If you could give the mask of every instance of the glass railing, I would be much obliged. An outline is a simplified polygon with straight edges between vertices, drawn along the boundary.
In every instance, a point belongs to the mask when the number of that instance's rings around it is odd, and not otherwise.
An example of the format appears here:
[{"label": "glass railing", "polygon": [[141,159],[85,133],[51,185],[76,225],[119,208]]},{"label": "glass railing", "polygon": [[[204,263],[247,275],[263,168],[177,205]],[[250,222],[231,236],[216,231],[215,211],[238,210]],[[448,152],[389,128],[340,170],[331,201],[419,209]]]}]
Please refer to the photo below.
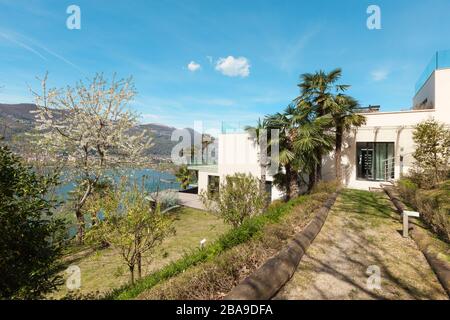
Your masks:
[{"label": "glass railing", "polygon": [[450,68],[450,50],[444,50],[442,51],[437,51],[434,55],[431,60],[426,67],[416,84],[415,89],[416,94],[423,87],[429,78],[435,70]]},{"label": "glass railing", "polygon": [[224,134],[240,133],[244,133],[248,127],[252,127],[256,125],[249,122],[222,122],[221,129],[221,133]]}]

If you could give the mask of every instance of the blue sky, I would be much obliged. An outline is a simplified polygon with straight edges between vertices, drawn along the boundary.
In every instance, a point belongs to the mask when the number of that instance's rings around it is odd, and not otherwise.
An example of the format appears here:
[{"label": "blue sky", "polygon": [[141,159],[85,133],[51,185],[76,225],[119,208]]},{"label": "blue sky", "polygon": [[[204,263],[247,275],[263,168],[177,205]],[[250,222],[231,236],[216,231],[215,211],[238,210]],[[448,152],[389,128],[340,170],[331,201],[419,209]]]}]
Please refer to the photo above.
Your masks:
[{"label": "blue sky", "polygon": [[[74,84],[78,80],[102,71],[109,77],[115,72],[121,77],[133,75],[138,94],[131,106],[141,114],[141,121],[161,123],[178,127],[193,126],[194,121],[205,121],[205,126],[216,121],[251,123],[260,116],[282,110],[298,93],[299,74],[341,67],[344,73],[343,82],[352,85],[350,92],[362,105],[380,104],[384,111],[410,108],[416,82],[435,50],[449,49],[450,18],[450,0],[418,1],[374,1],[352,0],[341,1],[197,0],[130,0],[126,1],[36,0],[0,0],[0,103],[32,102],[28,86],[36,89],[40,85],[34,78],[49,72],[50,86],[61,87]],[[367,7],[373,3],[381,7],[382,30],[370,30],[366,27]],[[66,8],[73,3],[81,8],[81,30],[69,30],[66,26]]]}]

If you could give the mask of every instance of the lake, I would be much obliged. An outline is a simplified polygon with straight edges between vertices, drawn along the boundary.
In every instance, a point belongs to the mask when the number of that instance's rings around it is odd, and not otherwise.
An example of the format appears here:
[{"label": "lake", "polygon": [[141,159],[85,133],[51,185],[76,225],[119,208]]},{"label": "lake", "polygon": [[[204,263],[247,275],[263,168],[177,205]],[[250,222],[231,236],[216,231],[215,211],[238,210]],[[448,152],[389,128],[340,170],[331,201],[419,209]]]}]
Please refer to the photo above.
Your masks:
[{"label": "lake", "polygon": [[[166,172],[162,172],[151,169],[144,169],[141,168],[137,169],[127,169],[120,174],[126,176],[132,181],[136,181],[140,185],[144,176],[145,178],[145,182],[144,187],[147,192],[154,192],[158,190],[164,190],[173,189],[180,190],[180,183],[176,182],[176,178],[173,174]],[[74,190],[75,184],[73,183],[66,183],[59,187],[56,192],[59,197],[67,201],[70,191]],[[68,237],[71,238],[75,236],[77,231],[77,227],[76,224],[71,224],[73,225],[68,226]],[[115,180],[118,181],[121,177],[115,177]]]},{"label": "lake", "polygon": [[[127,169],[120,174],[129,178],[131,182],[136,181],[140,185],[142,182],[142,178],[145,177],[145,187],[146,191],[150,192],[154,192],[158,190],[162,190],[173,189],[180,190],[180,183],[176,181],[176,177],[172,174],[167,172],[162,172],[151,169],[144,169],[141,168],[137,169]],[[74,190],[75,184],[73,183],[66,183],[61,186],[56,191],[57,195],[63,198],[63,199],[67,199],[70,191]],[[121,177],[115,177],[116,183]]]}]

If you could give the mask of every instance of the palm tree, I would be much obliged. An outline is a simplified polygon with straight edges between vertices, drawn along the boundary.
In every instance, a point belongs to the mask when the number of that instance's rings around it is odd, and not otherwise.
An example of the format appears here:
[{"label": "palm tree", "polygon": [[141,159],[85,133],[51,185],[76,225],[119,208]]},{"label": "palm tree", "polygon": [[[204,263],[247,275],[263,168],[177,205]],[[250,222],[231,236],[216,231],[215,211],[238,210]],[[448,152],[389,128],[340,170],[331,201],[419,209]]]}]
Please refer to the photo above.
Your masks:
[{"label": "palm tree", "polygon": [[192,175],[187,166],[188,165],[182,165],[179,169],[175,174],[177,181],[179,181],[183,190],[186,190],[189,185],[192,181]]},{"label": "palm tree", "polygon": [[353,98],[349,96],[340,94],[336,96],[335,103],[335,107],[332,113],[333,121],[335,128],[335,165],[336,177],[337,181],[342,182],[342,170],[341,166],[342,150],[342,146],[344,133],[350,131],[351,127],[360,127],[366,123],[366,119],[363,115],[356,113],[359,106],[357,101]]},{"label": "palm tree", "polygon": [[[296,108],[299,103],[289,105],[283,113],[278,113],[267,118],[268,127],[280,129],[279,139],[280,153],[279,158],[280,164],[284,167],[284,171],[276,181],[284,181],[288,199],[298,196],[300,190],[301,182],[304,182],[303,175],[313,173],[317,165],[321,160],[316,153],[316,149],[331,150],[333,137],[328,133],[324,133],[324,129],[330,125],[332,119],[329,115],[318,117],[312,117],[309,102],[302,100],[303,108]],[[309,190],[315,182],[310,180]]]},{"label": "palm tree", "polygon": [[[309,73],[303,74],[301,77],[301,81],[298,85],[301,90],[300,96],[296,99],[297,105],[300,109],[305,101],[313,108],[312,112],[317,117],[322,117],[330,113],[336,105],[335,102],[335,98],[337,94],[345,91],[350,87],[347,85],[337,84],[342,75],[342,70],[338,68],[328,73],[323,71],[319,71],[313,74]],[[315,172],[311,174],[311,178],[316,182],[321,179],[322,163],[321,161],[324,151],[320,146],[315,150],[316,158],[321,160],[317,163]],[[323,127],[324,132],[332,127]]]}]

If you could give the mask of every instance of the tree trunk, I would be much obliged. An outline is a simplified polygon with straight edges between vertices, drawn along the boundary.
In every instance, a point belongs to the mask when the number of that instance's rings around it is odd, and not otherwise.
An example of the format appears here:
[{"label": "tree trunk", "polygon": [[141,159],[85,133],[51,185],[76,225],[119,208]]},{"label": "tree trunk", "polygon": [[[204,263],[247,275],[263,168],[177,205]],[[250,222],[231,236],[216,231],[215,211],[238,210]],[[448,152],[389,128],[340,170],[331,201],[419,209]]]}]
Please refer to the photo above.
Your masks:
[{"label": "tree trunk", "polygon": [[290,165],[285,165],[285,179],[284,183],[285,183],[286,195],[286,199],[288,202],[291,198],[291,191],[290,178],[292,174]]},{"label": "tree trunk", "polygon": [[79,245],[83,245],[85,226],[85,221],[84,216],[81,211],[81,209],[79,206],[76,211],[76,216],[78,225],[78,229],[77,240]]},{"label": "tree trunk", "polygon": [[138,278],[140,279],[142,276],[142,258],[141,253],[138,253],[137,255],[138,271]]},{"label": "tree trunk", "polygon": [[76,212],[75,212],[78,223],[78,242],[80,245],[83,244],[84,239],[85,223],[84,216],[82,212],[82,208],[91,192],[92,188],[91,184],[88,184],[88,186],[83,196],[76,206]]},{"label": "tree trunk", "polygon": [[291,173],[289,180],[290,192],[290,200],[299,196],[298,179],[297,175],[294,171],[294,173]]},{"label": "tree trunk", "polygon": [[336,178],[338,182],[338,183],[342,183],[342,162],[342,146],[343,130],[341,126],[337,126],[336,131],[335,152],[335,166]]},{"label": "tree trunk", "polygon": [[134,277],[134,264],[133,266],[129,266],[130,276],[131,285],[132,283],[133,285],[135,280]]},{"label": "tree trunk", "polygon": [[314,169],[311,173],[310,171],[308,182],[308,192],[310,192],[314,187],[316,183],[316,172]]},{"label": "tree trunk", "polygon": [[317,183],[318,182],[322,180],[322,160],[321,162],[322,156],[322,151],[318,151],[317,154],[318,159],[320,159],[316,166],[315,182]]}]

